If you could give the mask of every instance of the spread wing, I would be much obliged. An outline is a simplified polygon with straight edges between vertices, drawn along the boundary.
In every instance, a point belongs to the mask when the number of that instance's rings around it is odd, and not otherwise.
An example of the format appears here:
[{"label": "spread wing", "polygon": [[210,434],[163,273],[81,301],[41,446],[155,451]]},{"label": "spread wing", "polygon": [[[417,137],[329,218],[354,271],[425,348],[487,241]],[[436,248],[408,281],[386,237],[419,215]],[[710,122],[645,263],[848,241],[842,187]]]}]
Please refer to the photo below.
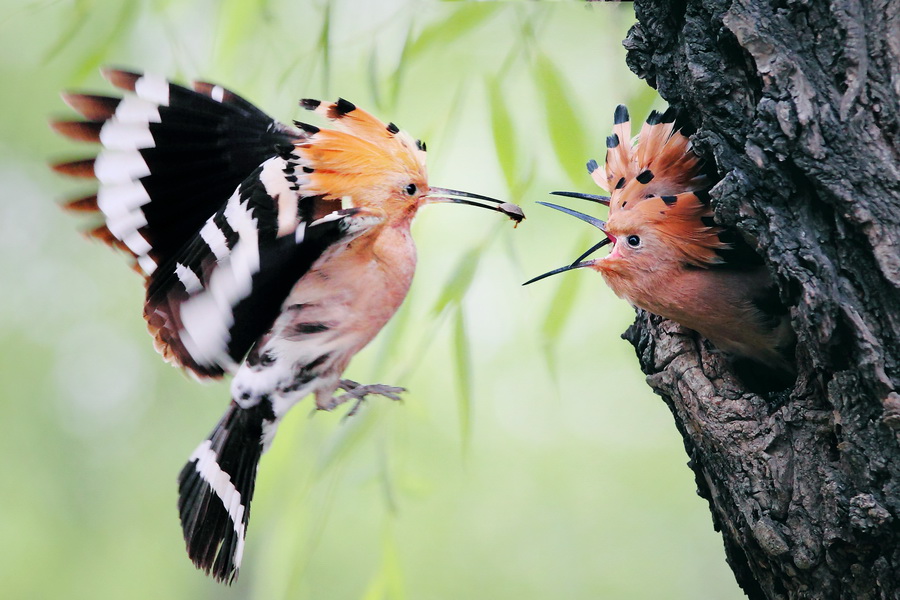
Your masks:
[{"label": "spread wing", "polygon": [[[360,208],[334,211],[318,219],[313,218],[325,201],[318,197],[301,197],[285,178],[284,169],[290,169],[290,158],[275,157],[266,162],[241,184],[222,209],[214,214],[181,252],[152,275],[148,286],[145,315],[157,348],[165,358],[188,369],[200,376],[218,376],[237,367],[256,340],[271,327],[291,289],[316,263],[338,253],[351,241],[377,227],[383,221],[380,216]],[[291,229],[279,225],[279,205],[291,204],[305,207]]]},{"label": "spread wing", "polygon": [[221,208],[238,185],[257,167],[283,149],[291,149],[295,141],[305,138],[304,133],[277,122],[247,101],[222,87],[196,82],[194,91],[154,76],[107,68],[102,73],[113,85],[128,92],[124,98],[84,94],[66,93],[62,98],[87,120],[59,120],[52,124],[59,133],[76,140],[100,143],[103,147],[97,156],[53,165],[58,172],[77,177],[96,177],[100,185],[96,194],[67,203],[69,209],[99,214],[104,220],[88,234],[131,254],[144,274],[148,274],[182,248],[212,214]]},{"label": "spread wing", "polygon": [[[360,208],[336,210],[320,218],[315,216],[335,204],[315,196],[303,197],[286,178],[294,166],[289,156],[270,158],[240,185],[225,205],[210,218],[179,254],[155,271],[150,277],[144,314],[158,350],[167,359],[201,376],[217,376],[236,367],[257,339],[271,327],[291,289],[316,263],[341,251],[349,242],[370,231],[382,222],[381,216]],[[286,205],[301,206],[290,227],[285,227],[283,216]]]},{"label": "spread wing", "polygon": [[86,120],[63,120],[52,123],[57,132],[75,140],[100,143],[103,147],[96,157],[58,163],[54,169],[69,176],[97,178],[100,185],[97,193],[65,204],[68,209],[102,217],[102,222],[91,229],[88,234],[130,254],[147,281],[145,316],[156,346],[166,359],[201,376],[218,376],[240,362],[254,341],[271,326],[292,286],[325,254],[339,251],[342,245],[380,223],[378,216],[356,209],[341,212],[341,201],[325,198],[308,189],[313,168],[295,152],[312,134],[279,123],[235,93],[210,83],[195,83],[193,91],[155,76],[107,68],[102,73],[113,85],[128,92],[124,98],[83,94],[64,94],[64,100]]}]

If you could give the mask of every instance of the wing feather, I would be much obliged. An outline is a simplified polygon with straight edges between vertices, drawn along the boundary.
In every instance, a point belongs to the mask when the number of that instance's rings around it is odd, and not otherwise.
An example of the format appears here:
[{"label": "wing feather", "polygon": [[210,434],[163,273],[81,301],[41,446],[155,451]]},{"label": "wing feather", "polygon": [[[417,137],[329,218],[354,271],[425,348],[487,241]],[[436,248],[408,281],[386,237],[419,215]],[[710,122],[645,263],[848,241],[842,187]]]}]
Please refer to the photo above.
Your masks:
[{"label": "wing feather", "polygon": [[157,349],[168,360],[189,370],[200,377],[216,377],[235,369],[258,338],[272,326],[293,286],[320,260],[324,260],[379,224],[382,218],[366,210],[357,208],[335,211],[314,221],[298,219],[288,231],[279,226],[279,205],[298,204],[306,200],[316,203],[316,198],[304,198],[284,180],[283,170],[286,160],[276,156],[269,160],[238,188],[223,208],[210,218],[178,255],[155,271],[149,280],[145,315]]}]

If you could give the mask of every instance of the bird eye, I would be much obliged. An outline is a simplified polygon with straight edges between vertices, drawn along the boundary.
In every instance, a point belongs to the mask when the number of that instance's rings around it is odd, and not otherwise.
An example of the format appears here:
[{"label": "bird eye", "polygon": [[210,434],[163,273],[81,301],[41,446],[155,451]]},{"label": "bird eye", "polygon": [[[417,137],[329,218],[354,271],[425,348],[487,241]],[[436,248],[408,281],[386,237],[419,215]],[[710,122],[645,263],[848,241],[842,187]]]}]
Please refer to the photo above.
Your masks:
[{"label": "bird eye", "polygon": [[406,186],[405,190],[406,192],[409,196],[413,196],[417,191],[417,187],[415,184],[411,183],[410,184]]},{"label": "bird eye", "polygon": [[627,244],[631,247],[636,248],[640,245],[641,241],[639,236],[635,235],[629,235],[626,239]]}]

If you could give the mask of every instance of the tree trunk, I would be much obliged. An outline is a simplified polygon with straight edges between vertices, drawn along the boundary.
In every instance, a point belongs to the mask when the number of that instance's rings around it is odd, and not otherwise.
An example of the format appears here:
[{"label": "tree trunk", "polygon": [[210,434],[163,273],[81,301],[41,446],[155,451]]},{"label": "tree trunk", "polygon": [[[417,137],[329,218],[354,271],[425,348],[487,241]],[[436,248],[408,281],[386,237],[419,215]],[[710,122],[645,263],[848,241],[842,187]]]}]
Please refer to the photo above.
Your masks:
[{"label": "tree trunk", "polygon": [[777,394],[755,394],[733,373],[730,364],[693,333],[642,312],[624,336],[634,344],[649,384],[666,400],[684,441],[701,495],[709,501],[714,526],[723,533],[727,557],[740,585],[750,598],[900,598],[900,394],[900,216],[900,0],[695,0],[663,2],[635,0],[638,21],[626,40],[629,67],[659,90],[665,100],[690,115],[697,129],[693,142],[698,153],[714,164],[722,179],[711,192],[718,222],[736,227],[768,261],[798,336],[797,359],[799,376],[792,388]]}]

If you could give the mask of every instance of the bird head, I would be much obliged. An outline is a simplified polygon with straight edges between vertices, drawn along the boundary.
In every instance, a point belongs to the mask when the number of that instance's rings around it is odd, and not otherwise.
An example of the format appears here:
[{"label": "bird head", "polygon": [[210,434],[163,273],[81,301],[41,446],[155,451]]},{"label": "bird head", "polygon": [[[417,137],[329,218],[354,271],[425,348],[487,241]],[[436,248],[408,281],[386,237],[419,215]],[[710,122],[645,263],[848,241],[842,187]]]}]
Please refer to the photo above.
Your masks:
[{"label": "bird head", "polygon": [[[610,282],[636,279],[649,272],[658,271],[670,266],[708,267],[723,261],[718,252],[729,246],[718,238],[718,234],[721,230],[712,220],[708,203],[703,192],[685,192],[677,195],[645,198],[629,207],[612,210],[607,221],[558,205],[545,202],[541,204],[573,216],[592,225],[601,231],[604,237],[571,264],[544,274],[525,283],[531,283],[552,275],[578,268],[590,268],[602,274]],[[558,195],[588,199],[605,204],[609,202],[607,197],[567,192],[553,192]],[[585,260],[595,252],[606,245],[613,245],[609,254],[600,258]]]},{"label": "bird head", "polygon": [[[594,160],[588,162],[588,170],[595,182],[611,190],[611,197],[569,192],[552,192],[557,195],[586,199],[609,207],[608,222],[552,203],[540,203],[580,219],[600,229],[604,237],[570,265],[550,271],[525,283],[531,283],[555,274],[578,268],[590,268],[601,273],[620,296],[628,283],[669,267],[708,267],[722,262],[720,252],[730,246],[719,237],[722,230],[713,220],[705,177],[700,171],[699,159],[690,149],[689,140],[674,128],[674,111],[651,112],[636,141],[631,139],[628,111],[622,105],[616,109],[614,132],[607,139],[608,152],[605,169],[600,169]],[[610,244],[614,247],[606,257],[585,260],[600,248]]]},{"label": "bird head", "polygon": [[429,186],[426,164],[426,145],[391,123],[385,124],[370,114],[343,99],[329,105],[317,100],[301,99],[301,106],[324,116],[335,124],[336,129],[322,129],[302,122],[294,121],[307,135],[296,145],[296,154],[300,157],[303,168],[303,185],[305,193],[341,203],[342,208],[358,207],[382,210],[392,220],[410,220],[422,205],[436,203],[452,203],[467,204],[500,212],[518,223],[525,217],[518,206],[481,195]]}]

